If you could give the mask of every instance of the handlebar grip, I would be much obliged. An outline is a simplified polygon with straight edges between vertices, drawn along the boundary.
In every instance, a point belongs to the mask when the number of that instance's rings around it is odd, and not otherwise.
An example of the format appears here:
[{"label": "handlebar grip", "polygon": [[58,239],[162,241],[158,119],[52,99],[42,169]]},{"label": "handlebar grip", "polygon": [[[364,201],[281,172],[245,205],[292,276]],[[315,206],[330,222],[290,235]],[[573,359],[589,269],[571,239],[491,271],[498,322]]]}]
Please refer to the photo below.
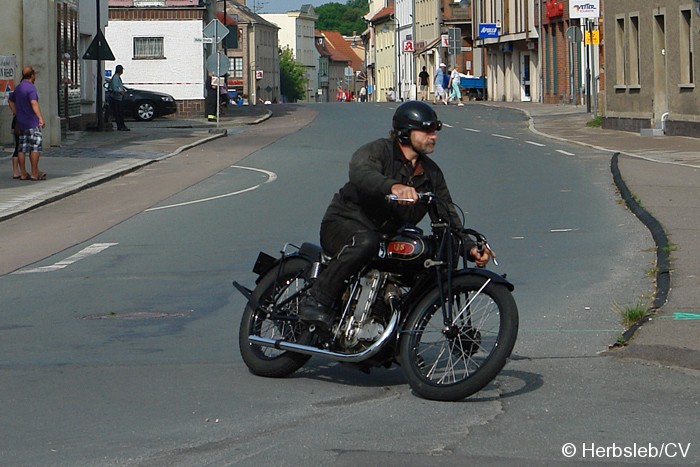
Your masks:
[{"label": "handlebar grip", "polygon": [[432,201],[435,196],[435,194],[431,192],[418,192],[418,199],[416,200],[411,199],[407,198],[399,198],[393,194],[386,195],[385,199],[390,202],[424,202],[428,203],[432,202]]}]

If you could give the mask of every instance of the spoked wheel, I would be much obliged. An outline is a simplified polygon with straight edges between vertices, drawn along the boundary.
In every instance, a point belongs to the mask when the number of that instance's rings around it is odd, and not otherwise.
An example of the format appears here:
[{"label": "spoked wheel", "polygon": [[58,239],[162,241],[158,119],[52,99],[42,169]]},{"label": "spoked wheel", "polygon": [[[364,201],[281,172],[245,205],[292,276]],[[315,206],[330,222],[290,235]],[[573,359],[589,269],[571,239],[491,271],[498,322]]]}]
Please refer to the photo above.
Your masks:
[{"label": "spoked wheel", "polygon": [[297,319],[299,302],[305,296],[306,280],[306,272],[311,263],[301,258],[294,257],[283,261],[262,278],[253,292],[253,298],[261,305],[257,310],[249,303],[246,307],[241,322],[239,333],[239,346],[242,357],[251,372],[257,375],[269,377],[284,377],[298,370],[309,360],[310,356],[264,347],[250,342],[249,336],[253,335],[278,340],[308,344],[312,337],[303,325]]},{"label": "spoked wheel", "polygon": [[400,352],[402,369],[412,388],[420,396],[432,400],[455,401],[470,396],[485,387],[502,369],[513,348],[517,337],[518,323],[517,307],[511,294],[505,286],[491,282],[481,290],[487,279],[480,276],[461,276],[453,280],[453,323],[446,327],[443,321],[443,303],[437,289],[428,294],[410,316],[405,326],[400,344]]}]

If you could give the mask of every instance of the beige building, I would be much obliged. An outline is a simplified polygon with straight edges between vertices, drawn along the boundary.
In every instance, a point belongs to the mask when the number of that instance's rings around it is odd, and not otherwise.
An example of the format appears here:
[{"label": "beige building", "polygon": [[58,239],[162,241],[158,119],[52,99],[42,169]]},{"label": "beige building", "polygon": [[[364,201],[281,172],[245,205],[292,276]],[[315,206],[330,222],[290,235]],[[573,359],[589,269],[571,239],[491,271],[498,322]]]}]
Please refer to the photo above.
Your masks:
[{"label": "beige building", "polygon": [[367,71],[372,73],[371,83],[372,87],[372,94],[371,99],[376,102],[386,102],[387,94],[392,88],[398,98],[397,74],[396,73],[397,67],[396,38],[397,30],[394,19],[394,5],[392,4],[375,13],[369,20],[371,35],[371,61]]},{"label": "beige building", "polygon": [[295,60],[306,68],[307,90],[304,101],[313,103],[319,99],[318,65],[320,56],[315,44],[315,22],[318,18],[312,5],[307,4],[301,6],[300,10],[290,11],[286,13],[260,14],[261,17],[280,28],[278,34],[280,48],[288,47],[292,50]]},{"label": "beige building", "polygon": [[251,105],[267,101],[275,102],[281,100],[280,87],[280,76],[278,44],[278,35],[279,27],[254,12],[240,1],[227,0],[227,12],[237,21],[239,38],[237,48],[227,49],[230,65],[228,87],[245,96]]},{"label": "beige building", "polygon": [[664,130],[666,134],[700,136],[700,91],[697,87],[699,71],[695,51],[700,49],[700,17],[695,10],[697,3],[690,0],[666,0],[662,2],[641,2],[637,0],[604,0],[604,18],[606,78],[604,127],[632,131],[648,128]]}]

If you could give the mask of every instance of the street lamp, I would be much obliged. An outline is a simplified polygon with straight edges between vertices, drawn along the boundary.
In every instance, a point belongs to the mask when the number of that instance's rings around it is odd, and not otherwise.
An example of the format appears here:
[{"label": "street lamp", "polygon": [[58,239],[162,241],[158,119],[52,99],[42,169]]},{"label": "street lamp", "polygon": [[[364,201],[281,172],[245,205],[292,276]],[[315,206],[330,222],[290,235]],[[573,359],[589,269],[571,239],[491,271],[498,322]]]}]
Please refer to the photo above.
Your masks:
[{"label": "street lamp", "polygon": [[393,18],[392,18],[394,22],[396,31],[396,42],[395,49],[396,53],[395,60],[395,77],[396,83],[395,88],[397,91],[396,95],[401,99],[402,93],[401,89],[400,68],[400,59],[402,51],[400,47],[401,46],[400,39],[400,29],[401,27],[398,19],[394,13]]}]

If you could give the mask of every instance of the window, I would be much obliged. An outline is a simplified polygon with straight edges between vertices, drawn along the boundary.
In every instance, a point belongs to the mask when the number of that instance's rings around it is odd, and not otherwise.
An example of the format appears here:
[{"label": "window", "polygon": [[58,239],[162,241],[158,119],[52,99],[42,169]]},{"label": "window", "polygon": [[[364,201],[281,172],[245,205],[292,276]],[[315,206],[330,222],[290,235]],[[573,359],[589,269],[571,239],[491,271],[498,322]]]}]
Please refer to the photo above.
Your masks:
[{"label": "window", "polygon": [[680,84],[694,84],[693,61],[692,29],[691,16],[691,10],[681,10],[680,33]]},{"label": "window", "polygon": [[243,77],[243,57],[229,57],[229,76],[233,78],[242,79]]},{"label": "window", "polygon": [[163,41],[163,37],[135,37],[133,41],[134,49],[134,59],[164,59]]},{"label": "window", "polygon": [[625,35],[625,18],[616,18],[616,40],[615,44],[616,52],[615,58],[616,72],[616,85],[623,86],[626,84],[626,80],[625,65],[627,61],[626,58]]},{"label": "window", "polygon": [[629,58],[630,60],[630,75],[628,84],[633,85],[640,85],[640,59],[639,36],[639,16],[630,16]]}]

